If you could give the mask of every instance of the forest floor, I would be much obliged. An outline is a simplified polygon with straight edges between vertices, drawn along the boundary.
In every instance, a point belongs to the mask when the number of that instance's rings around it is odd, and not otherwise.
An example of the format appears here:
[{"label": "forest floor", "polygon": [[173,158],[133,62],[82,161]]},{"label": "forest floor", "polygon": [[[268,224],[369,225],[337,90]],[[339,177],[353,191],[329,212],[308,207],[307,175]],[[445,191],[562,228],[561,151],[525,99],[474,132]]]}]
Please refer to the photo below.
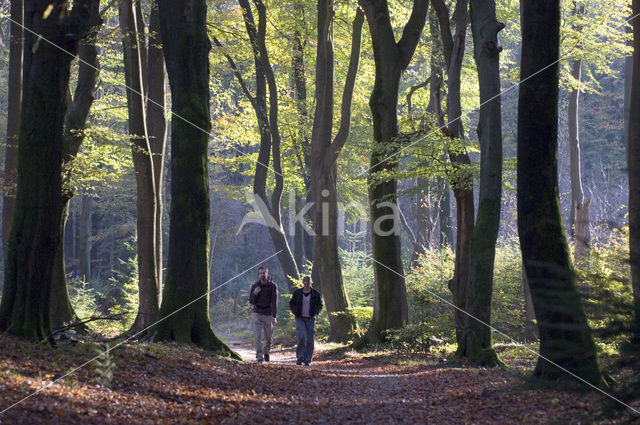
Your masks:
[{"label": "forest floor", "polygon": [[0,424],[401,424],[491,424],[531,423],[560,424],[621,423],[597,416],[606,400],[594,391],[569,391],[531,386],[522,379],[532,365],[532,359],[501,353],[511,367],[506,370],[450,366],[444,357],[404,357],[385,352],[360,353],[319,348],[311,366],[296,366],[293,347],[280,347],[272,353],[271,363],[256,363],[250,344],[231,343],[232,347],[247,361],[241,362],[217,358],[204,351],[175,344],[124,344],[113,349],[107,361],[88,362],[96,356],[99,345],[91,342],[66,343],[55,346],[31,343],[2,334],[0,341]]}]

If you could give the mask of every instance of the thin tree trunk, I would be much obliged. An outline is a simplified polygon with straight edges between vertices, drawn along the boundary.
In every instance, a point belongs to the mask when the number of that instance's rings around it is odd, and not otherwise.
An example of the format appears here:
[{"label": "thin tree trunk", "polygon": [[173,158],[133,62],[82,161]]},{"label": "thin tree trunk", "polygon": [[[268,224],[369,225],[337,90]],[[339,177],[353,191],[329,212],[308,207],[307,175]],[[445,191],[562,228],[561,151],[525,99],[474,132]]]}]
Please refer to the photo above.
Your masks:
[{"label": "thin tree trunk", "polygon": [[[4,172],[5,186],[11,183],[15,184],[17,161],[17,149],[19,122],[20,118],[23,64],[23,30],[21,26],[23,19],[23,0],[12,0],[10,6],[10,15],[12,20],[10,24],[9,61],[7,105],[7,128]],[[15,202],[15,191],[5,192],[3,198],[2,221],[2,251],[5,261],[7,253],[7,246],[14,214]]]},{"label": "thin tree trunk", "polygon": [[533,376],[545,379],[571,378],[567,373],[549,362],[549,360],[595,385],[602,386],[606,385],[597,360],[596,349],[577,287],[576,276],[572,266],[568,245],[564,233],[559,205],[557,162],[558,73],[560,14],[559,0],[521,0],[522,33],[522,57],[518,111],[517,193],[518,207],[518,229],[525,271],[530,286],[540,337],[540,355]]},{"label": "thin tree trunk", "polygon": [[[51,338],[50,298],[54,266],[61,237],[61,221],[56,213],[63,211],[62,192],[62,168],[64,144],[64,126],[72,55],[77,52],[79,42],[95,24],[99,23],[98,2],[93,0],[77,0],[69,12],[67,2],[57,1],[52,4],[48,1],[34,0],[25,2],[25,26],[54,44],[39,43],[35,49],[36,36],[29,32],[25,40],[25,50],[22,109],[20,121],[18,163],[18,179],[15,214],[8,246],[4,291],[0,308],[0,329],[31,339]],[[58,50],[57,45],[65,45],[66,51]]]},{"label": "thin tree trunk", "polygon": [[329,316],[330,328],[329,340],[343,342],[350,339],[357,327],[356,322],[343,281],[338,249],[337,221],[338,213],[336,179],[337,175],[336,164],[339,153],[348,139],[351,121],[351,106],[360,57],[360,53],[364,15],[358,8],[353,23],[353,32],[349,67],[343,92],[340,127],[334,139],[332,136],[334,99],[334,61],[333,28],[334,4],[333,0],[319,0],[318,5],[318,31],[316,73],[316,107],[312,134],[311,175],[314,221],[314,256],[315,260],[313,268],[314,281],[319,282]]},{"label": "thin tree trunk", "polygon": [[156,178],[150,140],[148,130],[144,95],[148,89],[145,78],[148,74],[144,36],[144,25],[138,3],[134,4],[131,0],[121,0],[120,5],[120,25],[123,38],[123,50],[129,121],[129,132],[131,140],[132,157],[136,176],[137,206],[137,256],[139,283],[139,306],[138,313],[131,331],[137,333],[156,322],[159,313],[160,299],[160,286],[157,270],[158,262],[156,258],[157,250],[156,235],[157,213]]},{"label": "thin tree trunk", "polygon": [[227,356],[239,357],[217,338],[212,329],[208,313],[209,287],[208,255],[209,247],[209,219],[208,158],[207,145],[211,126],[209,110],[209,62],[208,57],[210,46],[206,29],[207,6],[205,0],[159,0],[158,5],[162,43],[172,96],[171,149],[171,199],[168,265],[160,315],[162,320],[156,327],[155,340],[172,340],[183,343],[193,343]]},{"label": "thin tree trunk", "polygon": [[[467,352],[466,343],[466,323],[467,315],[463,313],[466,309],[468,283],[470,270],[470,248],[474,225],[473,179],[467,168],[472,163],[467,153],[449,153],[451,163],[459,170],[455,179],[451,184],[456,202],[456,241],[454,277],[449,281],[449,288],[452,292],[454,303],[458,308],[454,313],[456,330],[457,350],[457,355],[462,356]],[[451,35],[449,16],[449,11],[443,0],[433,0],[433,6],[438,15],[443,46],[443,55],[447,66],[448,110],[448,122],[446,131],[450,137],[464,140],[464,133],[461,118],[462,114],[461,97],[461,70],[464,54],[465,39],[468,22],[468,0],[457,0],[454,12],[455,34]]]},{"label": "thin tree trunk", "polygon": [[394,140],[399,134],[397,112],[399,83],[402,73],[407,67],[413,55],[425,23],[428,10],[428,0],[414,0],[413,9],[400,40],[395,42],[387,1],[361,0],[359,2],[366,16],[370,31],[374,53],[375,69],[375,80],[369,104],[372,113],[374,148],[371,155],[371,165],[368,178],[369,190],[370,213],[372,229],[372,247],[375,288],[373,317],[366,338],[371,342],[383,341],[387,330],[401,328],[408,320],[408,310],[401,252],[401,246],[397,205],[397,179],[380,182],[374,182],[373,175],[382,171],[393,172],[397,166],[397,157],[387,158],[397,152],[398,147],[393,147]]},{"label": "thin tree trunk", "polygon": [[79,250],[80,276],[83,281],[88,282],[91,278],[91,240],[90,242],[91,234],[92,197],[83,194],[82,198],[80,219],[79,240]]},{"label": "thin tree trunk", "polygon": [[[631,275],[634,303],[634,315],[632,325],[632,341],[640,344],[640,20],[633,18],[633,64],[631,88],[627,148],[627,163],[629,186],[629,242]],[[634,16],[640,13],[640,0],[632,0],[632,12]]]},{"label": "thin tree trunk", "polygon": [[[499,55],[501,48],[498,44],[497,33],[505,27],[495,18],[495,0],[470,0],[470,8],[471,24],[474,42],[474,56],[478,72],[481,106],[477,131],[481,153],[481,161],[478,212],[470,247],[470,268],[467,299],[468,311],[475,317],[487,324],[491,324],[491,309],[493,286],[495,251],[499,228],[502,187],[502,141]],[[493,366],[500,364],[492,344],[491,329],[486,325],[467,316],[466,345],[466,355],[471,362]]]},{"label": "thin tree trunk", "polygon": [[[589,201],[585,199],[582,185],[581,166],[581,151],[579,139],[579,104],[580,88],[578,87],[571,90],[568,108],[568,120],[571,196],[572,201],[571,205],[570,216],[571,235],[574,237],[575,246],[574,251],[574,260],[577,266],[584,265],[587,259],[590,242],[589,221]],[[582,60],[575,60],[572,64],[572,77],[580,83],[581,79],[581,74]]]}]

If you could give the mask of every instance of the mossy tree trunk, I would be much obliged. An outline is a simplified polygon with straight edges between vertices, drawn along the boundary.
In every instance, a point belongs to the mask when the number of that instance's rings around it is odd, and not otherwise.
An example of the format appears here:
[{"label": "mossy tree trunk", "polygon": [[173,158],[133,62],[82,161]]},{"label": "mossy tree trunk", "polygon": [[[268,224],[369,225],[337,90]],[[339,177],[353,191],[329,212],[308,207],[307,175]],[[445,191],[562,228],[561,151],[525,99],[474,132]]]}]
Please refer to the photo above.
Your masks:
[{"label": "mossy tree trunk", "polygon": [[[23,21],[23,0],[13,0],[10,4],[10,15],[11,19],[10,28],[8,84],[7,97],[7,114],[6,121],[7,127],[5,151],[4,178],[13,182],[16,175],[17,159],[17,147],[21,101],[23,62],[23,30],[21,25]],[[2,254],[6,261],[7,249],[7,243],[9,238],[15,205],[15,191],[5,192],[3,197],[2,218]]]},{"label": "mossy tree trunk", "polygon": [[540,355],[533,376],[551,380],[563,378],[573,379],[561,367],[596,385],[606,385],[596,357],[596,349],[585,314],[563,229],[559,203],[557,163],[558,95],[558,73],[560,10],[559,0],[521,0],[522,31],[522,51],[521,80],[518,109],[517,190],[518,230],[526,275],[529,283],[540,335]]},{"label": "mossy tree trunk", "polygon": [[385,331],[403,327],[408,318],[408,308],[401,253],[400,228],[397,200],[397,179],[392,179],[381,182],[374,178],[374,174],[385,171],[392,172],[396,169],[398,157],[388,157],[397,153],[397,147],[392,147],[399,133],[397,112],[399,83],[402,72],[406,69],[410,62],[425,24],[428,10],[428,0],[414,0],[411,14],[404,28],[402,37],[396,42],[389,12],[387,0],[358,0],[368,22],[374,52],[375,72],[375,80],[369,103],[372,114],[374,147],[371,156],[371,166],[368,177],[372,244],[373,263],[375,285],[373,317],[366,338],[371,342],[385,340]]},{"label": "mossy tree trunk", "polygon": [[19,135],[18,166],[18,178],[15,215],[8,246],[7,261],[5,265],[5,286],[0,309],[0,329],[31,339],[51,338],[50,300],[54,265],[61,237],[60,217],[55,213],[63,211],[62,192],[62,168],[64,144],[64,126],[68,95],[71,62],[81,40],[100,20],[98,13],[99,2],[94,0],[77,0],[70,11],[68,2],[34,0],[25,2],[25,26],[52,43],[38,41],[33,33],[26,34],[22,104]]},{"label": "mossy tree trunk", "polygon": [[364,13],[358,8],[354,19],[350,61],[342,98],[340,127],[334,139],[332,134],[334,115],[334,55],[333,34],[334,0],[319,0],[318,5],[316,78],[316,106],[311,143],[311,177],[314,220],[314,256],[313,273],[315,282],[321,283],[321,290],[329,316],[330,328],[329,340],[343,342],[352,337],[357,325],[343,281],[338,249],[337,219],[338,215],[336,177],[336,163],[340,152],[348,139],[351,122],[351,108],[354,88],[359,65]]},{"label": "mossy tree trunk", "polygon": [[213,332],[208,314],[209,286],[208,256],[209,250],[209,198],[207,145],[211,127],[209,109],[209,57],[210,46],[206,29],[207,6],[205,0],[159,0],[158,5],[161,37],[172,96],[171,145],[171,199],[168,265],[159,322],[155,329],[155,340],[173,340],[181,343],[196,344],[224,355],[238,357]]},{"label": "mossy tree trunk", "polygon": [[[627,162],[629,185],[629,240],[631,275],[634,303],[634,316],[632,324],[632,338],[634,342],[640,344],[640,22],[637,18],[632,20],[633,30],[633,63],[631,83],[630,106],[627,136]],[[633,15],[640,13],[640,0],[633,0],[632,5]]]},{"label": "mossy tree trunk", "polygon": [[478,210],[470,247],[470,261],[467,303],[468,312],[485,324],[467,316],[465,356],[472,362],[492,366],[500,364],[492,344],[492,331],[486,324],[491,324],[491,310],[496,242],[499,229],[502,188],[502,141],[499,54],[501,49],[498,45],[497,34],[505,26],[496,20],[494,0],[470,0],[471,25],[474,42],[474,56],[478,72],[480,95],[480,113],[477,131],[481,151],[480,176]]}]

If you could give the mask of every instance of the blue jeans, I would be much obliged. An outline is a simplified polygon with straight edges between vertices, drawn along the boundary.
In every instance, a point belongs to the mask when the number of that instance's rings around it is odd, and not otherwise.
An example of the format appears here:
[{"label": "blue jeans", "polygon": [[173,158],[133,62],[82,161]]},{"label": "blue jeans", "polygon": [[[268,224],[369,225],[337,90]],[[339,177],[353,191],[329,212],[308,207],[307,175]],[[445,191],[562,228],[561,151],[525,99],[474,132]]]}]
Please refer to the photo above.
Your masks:
[{"label": "blue jeans", "polygon": [[306,363],[310,363],[313,356],[315,332],[315,317],[309,318],[304,318],[296,315],[295,319],[297,335],[297,343],[296,356],[298,362],[302,361]]}]

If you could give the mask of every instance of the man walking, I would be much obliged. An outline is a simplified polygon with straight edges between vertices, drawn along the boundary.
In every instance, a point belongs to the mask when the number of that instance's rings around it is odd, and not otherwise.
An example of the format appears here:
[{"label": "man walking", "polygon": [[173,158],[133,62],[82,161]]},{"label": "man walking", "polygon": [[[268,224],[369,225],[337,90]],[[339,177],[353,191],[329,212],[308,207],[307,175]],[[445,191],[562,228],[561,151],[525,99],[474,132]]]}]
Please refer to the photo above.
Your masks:
[{"label": "man walking", "polygon": [[[276,323],[278,296],[278,292],[276,284],[269,278],[268,270],[262,266],[258,268],[258,281],[251,286],[249,297],[249,302],[253,306],[252,321],[256,354],[257,362],[270,361],[269,355],[273,331],[273,327]],[[264,331],[265,342],[263,346],[261,335]]]},{"label": "man walking", "polygon": [[316,317],[322,309],[322,300],[319,292],[312,288],[312,278],[306,275],[303,279],[303,287],[298,289],[294,292],[290,301],[290,309],[295,317],[297,336],[297,347],[296,351],[297,363],[300,366],[303,362],[307,367],[312,360],[314,348],[315,328]]}]

